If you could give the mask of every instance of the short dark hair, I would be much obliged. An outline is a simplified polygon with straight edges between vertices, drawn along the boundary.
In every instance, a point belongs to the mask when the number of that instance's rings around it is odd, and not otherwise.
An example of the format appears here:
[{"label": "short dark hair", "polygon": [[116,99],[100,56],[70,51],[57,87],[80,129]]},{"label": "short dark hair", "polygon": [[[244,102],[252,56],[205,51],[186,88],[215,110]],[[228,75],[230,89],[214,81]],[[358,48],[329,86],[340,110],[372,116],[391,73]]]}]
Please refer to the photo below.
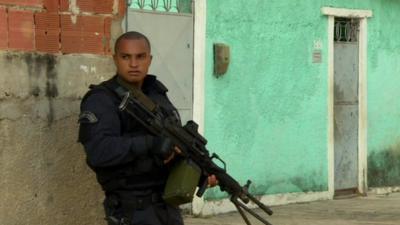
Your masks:
[{"label": "short dark hair", "polygon": [[151,51],[151,45],[149,39],[143,34],[139,32],[135,31],[130,31],[128,32],[127,32],[118,37],[115,43],[114,48],[114,52],[117,53],[118,47],[120,42],[124,39],[133,40],[144,39],[146,43],[147,44],[150,51]]}]

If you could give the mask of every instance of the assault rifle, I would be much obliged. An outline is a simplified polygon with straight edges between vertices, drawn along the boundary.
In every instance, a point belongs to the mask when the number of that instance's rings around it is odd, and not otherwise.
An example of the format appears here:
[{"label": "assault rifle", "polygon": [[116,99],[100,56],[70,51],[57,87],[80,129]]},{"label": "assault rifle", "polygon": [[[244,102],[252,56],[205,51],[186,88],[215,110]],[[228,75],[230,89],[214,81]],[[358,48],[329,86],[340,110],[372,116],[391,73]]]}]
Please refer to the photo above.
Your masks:
[{"label": "assault rifle", "polygon": [[[272,215],[272,210],[261,202],[248,192],[251,181],[248,180],[246,184],[242,186],[233,178],[227,173],[225,163],[216,153],[210,154],[206,147],[207,141],[203,136],[198,133],[198,125],[192,121],[187,122],[187,124],[183,126],[176,125],[176,121],[167,118],[163,120],[159,113],[158,107],[146,96],[141,93],[130,92],[126,92],[119,107],[120,111],[125,111],[154,135],[169,138],[181,151],[182,156],[191,160],[202,170],[203,175],[207,176],[212,174],[216,175],[221,191],[226,191],[230,196],[230,200],[235,206],[247,225],[251,224],[244,211],[246,211],[264,224],[271,225],[268,221],[246,206],[247,203],[251,202],[257,205],[263,211],[269,215]],[[195,194],[200,197],[203,195],[207,187],[207,179]],[[222,168],[215,163],[213,159],[220,161],[224,166]]]}]

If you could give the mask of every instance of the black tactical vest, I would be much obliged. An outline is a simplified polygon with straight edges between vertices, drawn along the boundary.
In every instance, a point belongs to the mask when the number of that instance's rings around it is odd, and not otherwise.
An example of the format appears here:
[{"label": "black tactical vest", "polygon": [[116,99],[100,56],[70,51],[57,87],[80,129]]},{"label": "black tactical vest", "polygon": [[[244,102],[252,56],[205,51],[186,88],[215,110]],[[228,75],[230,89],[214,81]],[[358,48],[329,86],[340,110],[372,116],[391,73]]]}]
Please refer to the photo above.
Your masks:
[{"label": "black tactical vest", "polygon": [[[96,173],[97,179],[106,193],[117,193],[134,192],[163,191],[169,171],[168,165],[167,167],[151,156],[147,155],[126,164],[111,167],[95,168],[88,163],[88,164]],[[171,103],[166,95],[167,89],[162,83],[157,80],[155,76],[147,75],[142,88],[143,93],[159,106],[164,117],[175,117],[176,122],[180,124],[180,119],[177,110]],[[140,124],[134,120],[131,116],[124,112],[119,112],[119,116],[121,124],[121,135],[131,137],[149,134],[149,132]],[[116,88],[120,87],[116,80],[116,75],[109,80],[105,81],[98,85],[91,85],[91,90],[83,97],[82,103],[91,95],[97,92],[105,92],[112,98],[115,103],[115,107],[118,107],[121,101],[121,97],[115,92]],[[82,142],[81,138],[80,136],[80,142]]]}]

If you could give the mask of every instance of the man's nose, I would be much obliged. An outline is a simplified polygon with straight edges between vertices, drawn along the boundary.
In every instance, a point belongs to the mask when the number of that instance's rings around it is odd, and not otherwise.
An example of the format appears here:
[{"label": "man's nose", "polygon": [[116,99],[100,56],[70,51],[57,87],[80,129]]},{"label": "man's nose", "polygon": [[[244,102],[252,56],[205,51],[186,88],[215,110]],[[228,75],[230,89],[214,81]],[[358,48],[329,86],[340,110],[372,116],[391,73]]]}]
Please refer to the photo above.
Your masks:
[{"label": "man's nose", "polygon": [[138,60],[133,57],[132,57],[129,62],[129,66],[132,67],[137,67],[138,65]]}]

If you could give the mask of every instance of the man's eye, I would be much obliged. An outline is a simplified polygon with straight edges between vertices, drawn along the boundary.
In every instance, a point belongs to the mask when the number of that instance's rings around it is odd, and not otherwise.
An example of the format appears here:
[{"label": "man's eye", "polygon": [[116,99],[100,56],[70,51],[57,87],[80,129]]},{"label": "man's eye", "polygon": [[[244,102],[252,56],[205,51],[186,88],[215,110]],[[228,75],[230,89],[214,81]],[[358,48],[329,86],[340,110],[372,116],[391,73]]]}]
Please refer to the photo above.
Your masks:
[{"label": "man's eye", "polygon": [[124,56],[123,54],[122,59],[127,60],[125,59],[129,59],[129,56],[125,55]]}]

